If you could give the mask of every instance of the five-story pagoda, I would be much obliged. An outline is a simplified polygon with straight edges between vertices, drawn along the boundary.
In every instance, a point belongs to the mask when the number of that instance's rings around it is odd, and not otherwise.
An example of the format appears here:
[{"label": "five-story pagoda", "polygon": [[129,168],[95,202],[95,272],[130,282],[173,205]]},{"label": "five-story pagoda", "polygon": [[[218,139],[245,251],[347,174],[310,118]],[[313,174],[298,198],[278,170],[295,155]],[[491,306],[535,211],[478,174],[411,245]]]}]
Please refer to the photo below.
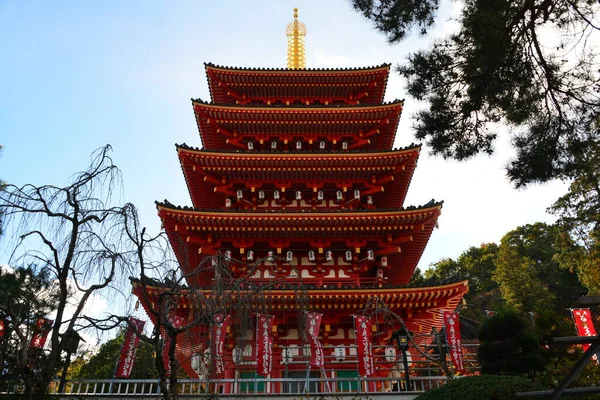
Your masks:
[{"label": "five-story pagoda", "polygon": [[[288,69],[231,68],[205,64],[212,101],[192,100],[203,148],[178,145],[177,151],[194,208],[181,208],[164,201],[156,206],[189,287],[211,295],[215,281],[223,278],[216,268],[198,268],[210,259],[226,262],[228,278],[256,289],[255,312],[267,312],[273,316],[273,378],[306,374],[305,342],[302,312],[308,310],[323,314],[319,337],[325,349],[325,372],[329,377],[357,375],[353,317],[376,299],[403,320],[410,332],[429,333],[432,327],[442,327],[441,312],[455,309],[467,290],[466,282],[427,288],[406,288],[440,215],[441,203],[432,201],[421,207],[402,207],[421,149],[418,145],[392,151],[403,101],[383,102],[390,65],[349,69],[305,69],[304,24],[298,21],[296,9],[293,22],[288,25]],[[226,335],[224,358],[227,378],[254,375],[255,339],[249,328],[247,344],[243,350],[245,363],[235,358],[235,349],[241,342],[232,328]],[[178,340],[177,354],[181,364],[191,377],[198,377],[190,359],[203,347],[189,339]],[[184,320],[192,320],[197,309],[183,296],[175,312]],[[384,326],[383,321],[372,321],[381,339],[389,340],[397,326]],[[164,289],[158,286],[149,289],[150,299],[157,298]],[[142,300],[141,285],[134,281],[134,293]]]}]

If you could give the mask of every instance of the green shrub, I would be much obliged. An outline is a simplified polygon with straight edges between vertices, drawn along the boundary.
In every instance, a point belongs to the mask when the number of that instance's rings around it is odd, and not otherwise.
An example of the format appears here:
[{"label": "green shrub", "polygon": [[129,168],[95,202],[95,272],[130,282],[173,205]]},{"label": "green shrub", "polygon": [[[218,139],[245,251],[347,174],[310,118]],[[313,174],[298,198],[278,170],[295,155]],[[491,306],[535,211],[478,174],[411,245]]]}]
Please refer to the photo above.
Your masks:
[{"label": "green shrub", "polygon": [[519,392],[541,390],[545,389],[542,385],[527,378],[516,376],[488,375],[482,375],[480,376],[469,376],[453,380],[444,386],[433,389],[419,396],[416,400],[504,400],[513,399],[514,393]]}]

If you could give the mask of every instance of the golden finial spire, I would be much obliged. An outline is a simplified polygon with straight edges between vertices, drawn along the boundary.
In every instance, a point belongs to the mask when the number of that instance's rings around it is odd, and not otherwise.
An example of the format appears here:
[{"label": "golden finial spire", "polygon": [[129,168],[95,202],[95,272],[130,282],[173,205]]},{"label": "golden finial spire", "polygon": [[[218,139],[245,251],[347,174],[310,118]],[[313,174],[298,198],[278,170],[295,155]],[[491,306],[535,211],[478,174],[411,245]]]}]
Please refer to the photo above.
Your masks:
[{"label": "golden finial spire", "polygon": [[288,24],[286,28],[286,34],[288,38],[287,63],[287,69],[306,69],[305,44],[306,26],[302,22],[298,21],[298,8],[294,8],[294,21]]}]

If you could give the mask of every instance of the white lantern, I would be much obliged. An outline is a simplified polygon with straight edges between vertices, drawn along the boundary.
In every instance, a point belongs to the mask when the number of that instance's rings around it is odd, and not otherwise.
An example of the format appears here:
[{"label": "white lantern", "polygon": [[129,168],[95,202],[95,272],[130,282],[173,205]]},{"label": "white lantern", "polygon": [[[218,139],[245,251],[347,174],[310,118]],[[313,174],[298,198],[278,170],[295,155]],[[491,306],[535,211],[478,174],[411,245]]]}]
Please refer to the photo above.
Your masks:
[{"label": "white lantern", "polygon": [[343,142],[342,144],[342,148],[343,150],[347,150],[348,148],[348,144],[347,142]]},{"label": "white lantern", "polygon": [[326,146],[326,142],[325,141],[321,141],[319,145],[320,150],[324,150]]},{"label": "white lantern", "polygon": [[232,350],[232,358],[235,364],[239,364],[242,361],[243,355],[242,349],[238,346],[235,346]]},{"label": "white lantern", "polygon": [[343,195],[342,191],[338,191],[337,190],[336,195],[338,201],[342,201],[343,199]]},{"label": "white lantern", "polygon": [[287,251],[286,256],[286,261],[289,263],[291,263],[293,258],[293,252],[291,251]]},{"label": "white lantern", "polygon": [[254,149],[254,145],[253,142],[248,142],[247,147],[248,145],[248,150],[251,151]]},{"label": "white lantern", "polygon": [[317,194],[317,198],[320,202],[321,201],[324,199],[324,193],[322,191],[318,191]]},{"label": "white lantern", "polygon": [[232,257],[232,252],[230,250],[226,250],[225,253],[225,259],[226,261],[230,261]]},{"label": "white lantern", "polygon": [[296,143],[296,148],[297,150],[301,150],[302,148],[302,142],[298,141]]},{"label": "white lantern", "polygon": [[300,191],[296,191],[296,192],[295,196],[296,200],[301,201],[302,199],[302,193]]},{"label": "white lantern", "polygon": [[282,348],[282,352],[281,354],[282,358],[282,362],[283,364],[287,364],[291,362],[293,359],[293,353],[292,349],[288,348]]},{"label": "white lantern", "polygon": [[232,202],[231,203],[231,199],[228,198],[225,200],[225,204],[226,208],[231,208]]},{"label": "white lantern", "polygon": [[368,205],[372,205],[373,203],[373,197],[371,196],[367,196],[367,203]]},{"label": "white lantern", "polygon": [[360,191],[358,190],[354,190],[354,197],[356,200],[360,200]]},{"label": "white lantern", "polygon": [[238,200],[243,199],[243,194],[242,190],[237,190],[237,198]]},{"label": "white lantern", "polygon": [[384,351],[385,353],[385,357],[386,361],[391,363],[396,361],[396,357],[397,353],[395,347],[391,346],[386,346]]},{"label": "white lantern", "polygon": [[368,250],[367,253],[367,259],[370,261],[374,260],[374,251],[372,250]]},{"label": "white lantern", "polygon": [[275,200],[279,200],[280,198],[280,196],[279,191],[275,190],[273,196]]},{"label": "white lantern", "polygon": [[383,256],[385,257],[381,257],[381,266],[383,267],[387,267],[388,263],[388,261],[387,257]]},{"label": "white lantern", "polygon": [[345,257],[346,261],[352,261],[353,256],[351,251],[346,251],[345,253]]},{"label": "white lantern", "polygon": [[346,356],[346,349],[344,345],[339,345],[334,348],[334,354],[336,359],[340,362],[344,361],[344,360]]},{"label": "white lantern", "polygon": [[309,251],[308,254],[308,258],[310,262],[314,262],[316,258],[315,256],[315,252],[313,251]]},{"label": "white lantern", "polygon": [[261,191],[258,192],[258,197],[260,200],[264,200],[265,198],[265,192],[261,190]]},{"label": "white lantern", "polygon": [[332,261],[333,259],[333,255],[331,251],[326,251],[326,261]]},{"label": "white lantern", "polygon": [[271,148],[272,150],[276,150],[277,148],[277,143],[276,141],[272,141],[271,144]]},{"label": "white lantern", "polygon": [[267,256],[267,261],[269,262],[273,262],[274,260],[274,252],[272,251],[268,251]]},{"label": "white lantern", "polygon": [[253,261],[254,259],[254,252],[252,251],[248,251],[246,257],[247,260],[249,261]]}]

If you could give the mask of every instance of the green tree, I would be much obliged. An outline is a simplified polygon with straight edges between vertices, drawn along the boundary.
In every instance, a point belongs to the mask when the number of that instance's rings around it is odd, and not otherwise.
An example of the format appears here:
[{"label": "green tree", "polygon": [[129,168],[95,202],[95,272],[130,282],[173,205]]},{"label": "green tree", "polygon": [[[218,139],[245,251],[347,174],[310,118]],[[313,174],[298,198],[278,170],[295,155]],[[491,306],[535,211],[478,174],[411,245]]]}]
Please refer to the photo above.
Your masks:
[{"label": "green tree", "polygon": [[29,267],[18,267],[14,269],[0,268],[0,319],[4,322],[5,334],[0,340],[0,366],[4,372],[1,377],[5,379],[12,379],[31,374],[32,369],[37,369],[44,361],[44,353],[37,349],[28,350],[28,341],[31,337],[38,318],[44,317],[54,310],[58,292],[57,288],[47,271],[31,266]]},{"label": "green tree", "polygon": [[478,356],[483,374],[526,375],[542,369],[544,364],[544,359],[538,337],[529,324],[514,310],[506,309],[498,311],[495,315],[484,322],[480,329],[479,335],[480,345],[478,351]]},{"label": "green tree", "polygon": [[585,293],[585,290],[579,282],[575,274],[561,268],[555,256],[559,253],[559,243],[564,233],[559,226],[540,223],[522,226],[508,233],[502,238],[497,259],[493,278],[499,285],[502,296],[509,305],[521,311],[538,311],[545,308],[557,311],[561,311],[571,306],[574,298]]},{"label": "green tree", "polygon": [[[114,373],[115,367],[120,355],[121,349],[125,336],[125,330],[122,330],[116,337],[102,344],[97,353],[91,356],[88,360],[84,360],[78,371],[74,371],[72,375],[72,379],[111,379]],[[154,365],[154,351],[152,346],[148,343],[141,341],[137,350],[134,367],[133,367],[130,378],[135,379],[148,379],[157,378],[158,374]]]},{"label": "green tree", "polygon": [[478,247],[472,246],[465,251],[455,260],[447,258],[432,264],[432,268],[425,271],[424,275],[426,279],[434,278],[440,280],[448,279],[455,280],[469,280],[469,293],[466,299],[471,299],[477,296],[490,291],[494,289],[498,286],[496,282],[492,280],[492,274],[495,268],[494,261],[498,252],[498,245],[494,243],[484,243]]},{"label": "green tree", "polygon": [[[598,143],[598,119],[600,111],[598,54],[594,47],[600,29],[596,15],[600,6],[595,0],[469,0],[463,2],[456,32],[434,42],[430,48],[411,54],[406,63],[398,67],[398,72],[408,80],[408,93],[416,99],[427,101],[427,107],[416,115],[416,137],[427,141],[435,154],[462,160],[481,152],[491,154],[496,136],[493,124],[503,122],[510,126],[517,156],[508,166],[508,176],[518,186],[560,178],[572,178],[585,171],[584,157],[591,144]],[[393,43],[402,40],[414,29],[424,35],[435,22],[440,0],[409,1],[402,0],[352,0],[353,7],[371,21]],[[548,32],[555,32],[554,40],[548,39]]]}]

